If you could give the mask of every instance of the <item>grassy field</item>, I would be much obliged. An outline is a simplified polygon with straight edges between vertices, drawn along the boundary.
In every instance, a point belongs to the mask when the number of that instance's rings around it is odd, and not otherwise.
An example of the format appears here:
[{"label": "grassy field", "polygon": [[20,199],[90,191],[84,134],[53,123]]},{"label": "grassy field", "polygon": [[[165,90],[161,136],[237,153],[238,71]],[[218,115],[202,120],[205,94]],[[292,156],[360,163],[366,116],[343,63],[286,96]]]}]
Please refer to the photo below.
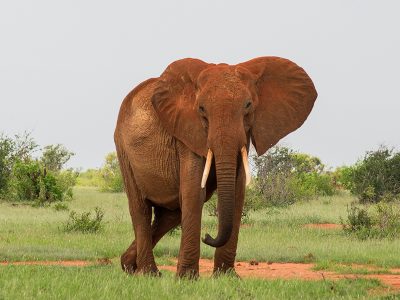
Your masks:
[{"label": "grassy field", "polygon": [[[157,297],[170,298],[215,298],[224,299],[239,298],[243,299],[264,298],[275,299],[290,298],[362,298],[367,296],[367,290],[379,286],[378,282],[371,280],[352,280],[309,282],[294,280],[265,281],[252,279],[238,280],[232,278],[208,279],[204,278],[195,283],[188,281],[175,280],[172,273],[163,270],[163,278],[128,277],[119,269],[118,258],[134,238],[125,194],[98,193],[94,188],[75,188],[75,199],[68,203],[69,209],[79,212],[93,210],[96,205],[105,211],[105,226],[102,232],[95,234],[71,233],[63,232],[62,228],[69,215],[69,211],[55,211],[53,207],[35,208],[27,205],[4,202],[0,202],[0,261],[49,260],[95,260],[101,258],[111,258],[115,264],[108,266],[95,266],[80,268],[32,266],[0,266],[0,299],[31,298],[99,298],[106,299],[134,295],[144,299]],[[383,267],[400,267],[400,257],[398,253],[400,241],[387,239],[361,241],[347,236],[339,229],[328,230],[303,227],[306,223],[339,223],[340,217],[345,218],[347,205],[354,200],[351,196],[342,195],[296,204],[288,208],[261,210],[250,214],[247,224],[241,228],[237,259],[243,261],[251,260],[281,262],[316,262],[318,266],[327,266],[339,263],[352,263],[371,264]],[[156,247],[155,254],[159,263],[166,263],[178,254],[180,235],[178,231],[164,237]],[[216,233],[216,218],[203,215],[203,232]],[[201,255],[205,258],[213,258],[213,248],[202,244]]]},{"label": "grassy field", "polygon": [[50,267],[9,266],[1,268],[0,279],[0,299],[29,299],[33,298],[52,299],[183,299],[302,299],[351,299],[364,298],[368,296],[368,290],[379,288],[380,284],[375,280],[361,280],[317,281],[282,280],[259,280],[251,279],[241,280],[230,277],[222,277],[217,279],[203,278],[194,282],[186,280],[176,280],[171,272],[164,272],[162,278],[150,278],[141,276],[135,277],[125,275],[115,266],[111,266],[76,268]]}]

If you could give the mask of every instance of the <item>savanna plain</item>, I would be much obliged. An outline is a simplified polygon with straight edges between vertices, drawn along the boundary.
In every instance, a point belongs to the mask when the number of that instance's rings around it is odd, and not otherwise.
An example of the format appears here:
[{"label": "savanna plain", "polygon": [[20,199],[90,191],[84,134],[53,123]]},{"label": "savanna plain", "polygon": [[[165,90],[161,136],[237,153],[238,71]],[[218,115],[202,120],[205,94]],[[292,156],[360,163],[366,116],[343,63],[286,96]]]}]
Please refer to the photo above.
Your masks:
[{"label": "savanna plain", "polygon": [[[164,237],[153,250],[162,274],[160,278],[128,275],[121,270],[118,258],[134,238],[125,193],[104,193],[90,187],[74,187],[74,199],[67,202],[68,209],[56,210],[54,205],[38,208],[22,203],[0,202],[0,299],[113,299],[117,298],[140,299],[352,299],[394,299],[398,298],[396,287],[374,277],[380,274],[397,276],[400,269],[400,240],[387,238],[362,240],[346,234],[339,226],[327,229],[319,226],[306,224],[338,224],[347,217],[349,205],[356,199],[345,192],[312,200],[299,202],[287,207],[272,207],[250,212],[244,219],[239,238],[237,264],[248,267],[250,271],[241,279],[227,275],[214,278],[208,273],[203,272],[199,280],[176,279],[173,271],[180,246],[180,229],[175,230]],[[261,278],[251,275],[251,264],[255,269],[263,262],[270,266],[265,272],[273,272],[276,263],[290,263],[309,264],[309,272],[314,272],[321,278],[309,280],[296,276],[285,278]],[[83,212],[92,210],[97,206],[104,212],[103,229],[95,233],[68,232],[64,230],[70,211]],[[202,235],[210,231],[215,234],[218,220],[204,209],[202,223]],[[55,265],[16,264],[16,262],[36,262],[41,261],[84,261],[71,266]],[[201,254],[202,259],[212,259],[214,249],[202,243]],[[341,275],[334,278],[323,273]]]}]

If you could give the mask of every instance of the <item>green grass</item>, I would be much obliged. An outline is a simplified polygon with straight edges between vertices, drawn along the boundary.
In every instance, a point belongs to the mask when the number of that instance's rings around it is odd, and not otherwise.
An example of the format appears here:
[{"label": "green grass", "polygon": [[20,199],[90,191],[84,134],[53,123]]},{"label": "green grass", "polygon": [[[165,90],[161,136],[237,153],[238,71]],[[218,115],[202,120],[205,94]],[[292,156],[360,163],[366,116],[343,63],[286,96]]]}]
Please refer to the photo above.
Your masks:
[{"label": "green grass", "polygon": [[[163,278],[127,277],[119,268],[119,257],[132,241],[133,234],[126,196],[122,194],[100,193],[95,188],[79,187],[74,189],[75,199],[67,203],[68,209],[56,211],[53,207],[37,208],[24,204],[0,202],[0,261],[47,260],[71,260],[75,259],[94,260],[101,258],[113,258],[113,266],[96,266],[81,268],[72,268],[33,266],[12,266],[0,267],[0,299],[31,298],[98,298],[105,299],[136,295],[145,298],[185,298],[188,294],[192,299],[203,298],[243,298],[292,299],[339,298],[349,298],[366,297],[368,289],[375,288],[378,284],[374,281],[361,280],[351,281],[342,280],[333,282],[327,281],[315,282],[292,280],[265,281],[249,279],[238,281],[226,277],[216,280],[203,278],[194,284],[192,282],[175,280],[173,274],[163,271]],[[327,230],[303,227],[308,223],[337,223],[347,215],[346,207],[355,199],[348,195],[340,195],[296,204],[286,208],[270,208],[251,213],[247,221],[248,225],[241,228],[237,256],[238,260],[247,261],[251,260],[281,262],[305,262],[314,261],[319,267],[346,273],[352,271],[337,265],[354,263],[378,265],[382,268],[400,267],[400,257],[397,252],[400,247],[400,239],[386,239],[361,241],[344,234],[341,229]],[[96,206],[105,211],[104,219],[105,223],[104,230],[95,234],[87,234],[74,232],[66,233],[62,229],[69,216],[70,209],[78,212],[93,211]],[[180,230],[165,236],[154,250],[158,263],[170,264],[169,258],[178,256],[180,238]],[[215,236],[217,227],[217,219],[204,213],[202,224],[202,237],[207,232]],[[201,256],[205,258],[213,258],[214,249],[202,243]]]},{"label": "green grass", "polygon": [[357,274],[362,275],[381,274],[400,275],[400,273],[395,270],[392,270],[386,267],[380,267],[372,265],[365,265],[347,264],[343,264],[337,263],[330,261],[321,261],[316,263],[312,269],[315,271],[331,271],[342,274]]},{"label": "green grass", "polygon": [[[384,267],[400,267],[400,258],[398,251],[400,247],[400,240],[394,239],[367,240],[363,241],[347,236],[339,229],[327,230],[302,227],[308,223],[339,223],[340,217],[345,217],[347,205],[355,199],[347,195],[342,195],[296,204],[287,208],[266,209],[251,213],[248,222],[250,226],[241,227],[237,259],[282,262],[308,262],[311,253],[316,262],[327,261],[343,263],[373,264]],[[133,239],[132,227],[128,210],[127,200],[125,194],[100,193],[95,188],[75,188],[75,199],[68,203],[69,209],[79,212],[92,211],[97,206],[105,211],[105,222],[104,230],[97,234],[67,233],[60,230],[68,218],[69,211],[56,211],[52,208],[35,208],[25,205],[15,206],[7,202],[0,202],[0,260],[18,261],[25,260],[87,259],[92,260],[105,257],[112,258],[120,256]],[[155,256],[177,256],[179,251],[180,231],[163,238],[155,249]],[[208,216],[204,213],[202,235],[208,232],[216,234],[217,218]],[[213,258],[214,249],[202,243],[201,257]]]},{"label": "green grass", "polygon": [[6,202],[0,203],[0,260],[8,260],[12,261],[23,260],[87,259],[91,260],[102,257],[115,257],[120,255],[124,248],[128,246],[133,237],[132,228],[125,195],[121,194],[102,194],[91,188],[76,188],[75,193],[75,199],[69,203],[69,208],[78,212],[91,211],[97,206],[105,210],[104,219],[106,223],[104,231],[98,234],[66,233],[61,229],[69,216],[69,211],[55,211],[52,207],[42,208],[34,208],[26,205],[14,206]]},{"label": "green grass", "polygon": [[309,223],[340,223],[340,217],[345,218],[347,214],[347,205],[354,200],[351,196],[342,195],[296,204],[286,209],[261,210],[254,213],[249,217],[254,226],[241,228],[238,255],[238,260],[245,260],[253,258],[262,261],[287,262],[306,262],[310,252],[316,261],[331,261],[341,263],[375,264],[384,267],[400,267],[400,257],[398,253],[400,239],[373,239],[362,241],[344,234],[341,229],[327,229],[304,228],[303,225]]},{"label": "green grass", "polygon": [[287,280],[273,280],[269,281],[252,279],[240,280],[232,277],[224,276],[217,279],[203,278],[196,281],[182,280],[177,280],[171,272],[164,272],[162,278],[151,278],[143,276],[127,276],[115,266],[98,266],[78,268],[71,267],[67,268],[60,267],[30,266],[9,266],[1,268],[0,279],[0,299],[189,299],[240,299],[366,299],[370,292],[381,287],[380,283],[375,280],[365,280],[313,281]]}]

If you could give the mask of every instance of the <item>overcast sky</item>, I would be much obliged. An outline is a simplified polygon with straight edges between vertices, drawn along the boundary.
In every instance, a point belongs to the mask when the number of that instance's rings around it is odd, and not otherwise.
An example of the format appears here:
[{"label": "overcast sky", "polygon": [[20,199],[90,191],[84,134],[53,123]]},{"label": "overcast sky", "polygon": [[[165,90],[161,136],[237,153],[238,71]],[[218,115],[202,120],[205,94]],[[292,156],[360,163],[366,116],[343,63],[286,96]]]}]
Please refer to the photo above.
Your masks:
[{"label": "overcast sky", "polygon": [[114,150],[113,133],[120,104],[127,93],[144,79],[159,76],[168,64],[177,59],[191,56],[213,63],[223,62],[234,64],[260,56],[273,55],[291,59],[306,70],[315,83],[319,96],[311,114],[302,127],[282,140],[284,144],[303,152],[318,156],[329,166],[355,163],[367,150],[376,149],[381,143],[400,148],[400,93],[400,5],[398,1],[320,1],[141,1],[135,5],[133,1],[0,1],[0,131],[8,135],[30,130],[40,145],[62,143],[77,154],[70,162],[71,167],[100,167],[106,153]]}]

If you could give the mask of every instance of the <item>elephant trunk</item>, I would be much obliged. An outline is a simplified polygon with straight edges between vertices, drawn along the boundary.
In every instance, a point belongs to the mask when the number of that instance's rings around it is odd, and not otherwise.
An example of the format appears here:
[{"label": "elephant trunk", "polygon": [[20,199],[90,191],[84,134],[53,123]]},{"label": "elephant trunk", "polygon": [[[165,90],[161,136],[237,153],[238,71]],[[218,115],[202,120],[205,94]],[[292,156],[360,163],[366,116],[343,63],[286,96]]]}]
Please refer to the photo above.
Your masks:
[{"label": "elephant trunk", "polygon": [[203,242],[213,247],[221,247],[227,243],[232,233],[235,204],[235,193],[236,175],[238,152],[234,151],[231,153],[224,152],[215,155],[215,162],[217,179],[218,201],[218,233],[215,239],[208,234],[204,237]]}]

